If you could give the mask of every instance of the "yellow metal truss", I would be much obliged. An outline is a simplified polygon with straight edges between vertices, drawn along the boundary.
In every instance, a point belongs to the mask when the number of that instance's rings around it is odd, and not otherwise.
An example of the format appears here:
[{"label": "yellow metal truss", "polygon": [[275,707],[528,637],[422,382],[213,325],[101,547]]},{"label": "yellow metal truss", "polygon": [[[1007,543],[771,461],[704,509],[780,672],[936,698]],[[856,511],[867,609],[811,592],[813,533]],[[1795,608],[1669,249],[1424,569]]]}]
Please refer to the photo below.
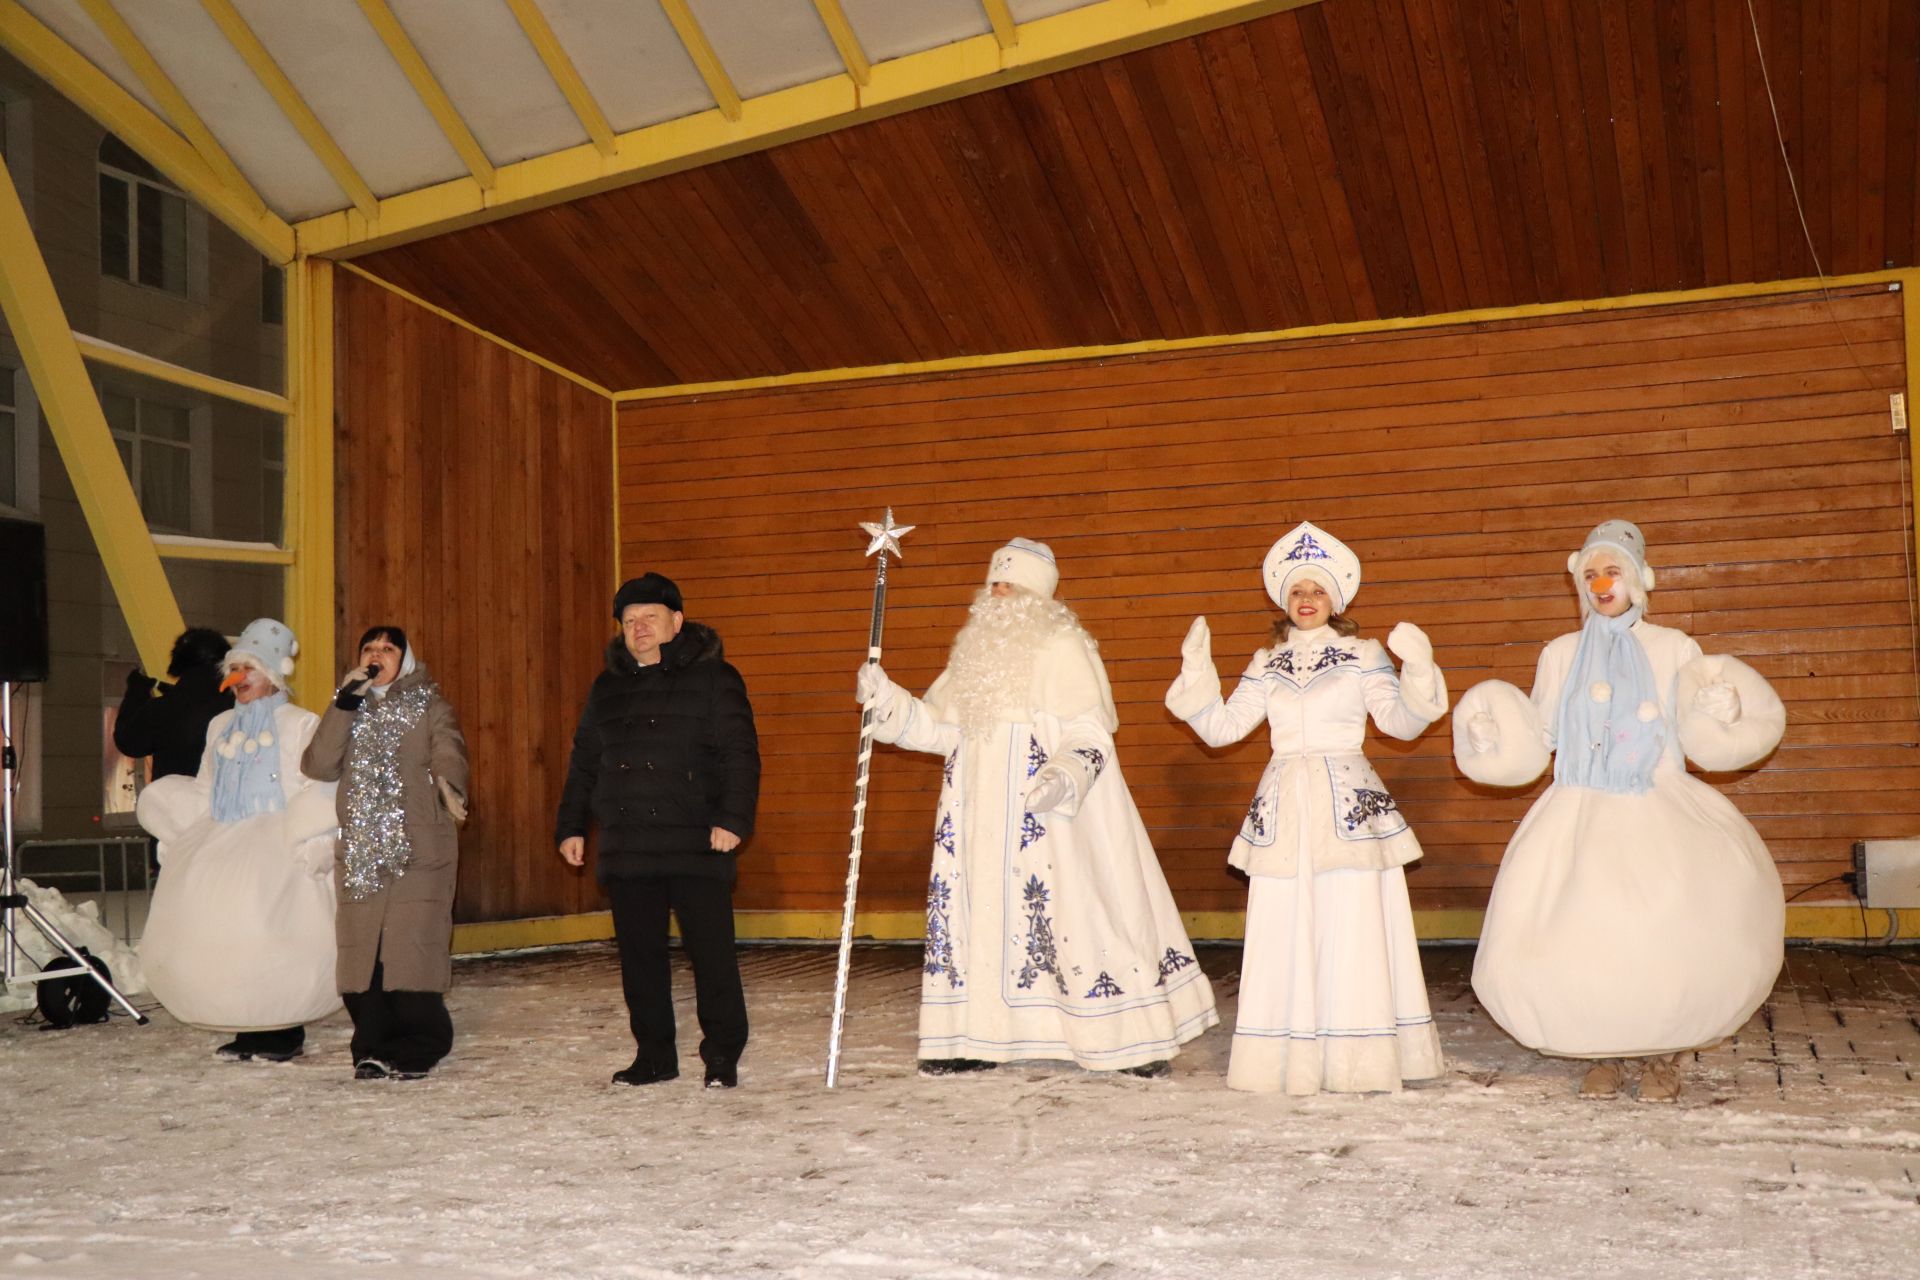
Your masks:
[{"label": "yellow metal truss", "polygon": [[474,180],[483,189],[491,189],[496,183],[495,168],[466,123],[385,0],[358,0],[361,10],[444,135],[466,165]]},{"label": "yellow metal truss", "polygon": [[727,121],[738,121],[742,114],[742,99],[737,89],[691,10],[686,0],[659,0],[660,5],[672,24],[683,46],[694,63],[718,109]]},{"label": "yellow metal truss", "polygon": [[534,0],[507,0],[508,7],[551,77],[590,138],[592,147],[601,157],[611,157],[616,149],[616,141],[610,124],[572,61]]}]

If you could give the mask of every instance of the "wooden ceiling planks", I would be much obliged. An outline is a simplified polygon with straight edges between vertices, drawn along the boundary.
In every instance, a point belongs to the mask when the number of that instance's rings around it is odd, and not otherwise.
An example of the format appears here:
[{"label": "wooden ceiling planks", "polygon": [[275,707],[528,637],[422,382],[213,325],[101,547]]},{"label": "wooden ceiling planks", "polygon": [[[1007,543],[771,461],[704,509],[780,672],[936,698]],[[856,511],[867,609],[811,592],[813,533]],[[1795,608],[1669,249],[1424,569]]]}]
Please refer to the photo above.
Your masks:
[{"label": "wooden ceiling planks", "polygon": [[[1763,77],[1745,0],[1329,0],[1320,4],[381,253],[363,260],[369,270],[606,386],[628,389],[990,353],[1242,332],[1813,275],[1808,236],[1830,275],[1915,264],[1920,238],[1920,7],[1907,0],[1754,0],[1768,63]],[[1773,129],[1775,106],[1799,182],[1797,204]]]}]

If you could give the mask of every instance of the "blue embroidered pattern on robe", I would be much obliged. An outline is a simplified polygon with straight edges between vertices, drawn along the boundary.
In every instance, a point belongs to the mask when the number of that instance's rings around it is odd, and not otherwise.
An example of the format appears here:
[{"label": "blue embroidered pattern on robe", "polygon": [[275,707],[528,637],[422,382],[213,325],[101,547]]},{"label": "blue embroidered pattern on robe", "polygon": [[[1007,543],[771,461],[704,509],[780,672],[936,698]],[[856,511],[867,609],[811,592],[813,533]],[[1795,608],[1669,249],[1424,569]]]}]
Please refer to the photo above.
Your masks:
[{"label": "blue embroidered pattern on robe", "polygon": [[1027,912],[1026,960],[1017,977],[1016,986],[1023,990],[1031,990],[1041,973],[1051,973],[1061,996],[1068,994],[1064,979],[1060,972],[1050,917],[1046,910],[1050,895],[1044,883],[1034,874],[1022,890]]},{"label": "blue embroidered pattern on robe", "polygon": [[1354,650],[1345,650],[1329,645],[1322,652],[1309,669],[1310,672],[1318,673],[1348,662],[1358,662],[1358,653]]},{"label": "blue embroidered pattern on robe", "polygon": [[1042,767],[1047,764],[1049,758],[1047,754],[1034,737],[1030,736],[1029,747],[1029,755],[1026,776],[1032,779]]},{"label": "blue embroidered pattern on robe", "polygon": [[934,837],[935,846],[950,856],[956,854],[956,840],[953,820],[950,813],[942,816]]},{"label": "blue embroidered pattern on robe", "polygon": [[1089,773],[1089,783],[1097,779],[1104,769],[1105,759],[1104,753],[1096,748],[1088,747],[1077,747],[1072,750],[1072,754],[1080,757],[1087,762]]},{"label": "blue embroidered pattern on robe", "polygon": [[957,747],[953,752],[949,753],[943,762],[943,784],[951,788],[953,781],[953,776],[959,753]]},{"label": "blue embroidered pattern on robe", "polygon": [[1288,552],[1284,558],[1286,562],[1313,560],[1326,560],[1331,558],[1331,554],[1315,540],[1310,533],[1302,534],[1299,541]]},{"label": "blue embroidered pattern on robe", "polygon": [[1263,839],[1268,835],[1268,829],[1266,824],[1265,809],[1267,797],[1264,791],[1256,793],[1250,804],[1245,825],[1253,837]]},{"label": "blue embroidered pattern on robe", "polygon": [[1046,828],[1040,823],[1036,815],[1028,813],[1023,816],[1020,847],[1023,851],[1041,838],[1047,834]]},{"label": "blue embroidered pattern on robe", "polygon": [[936,874],[930,878],[928,892],[924,972],[929,975],[945,974],[951,989],[956,990],[964,986],[964,981],[954,961],[949,912],[951,889],[942,877]]},{"label": "blue embroidered pattern on robe", "polygon": [[1355,803],[1343,816],[1342,820],[1349,831],[1355,830],[1369,819],[1397,811],[1397,803],[1387,792],[1365,788],[1356,788],[1353,792]]},{"label": "blue embroidered pattern on robe", "polygon": [[1266,664],[1266,668],[1271,671],[1277,671],[1290,675],[1294,674],[1294,656],[1291,650],[1283,648],[1274,652]]},{"label": "blue embroidered pattern on robe", "polygon": [[1124,990],[1103,970],[1095,984],[1086,993],[1086,999],[1109,998],[1126,994]]},{"label": "blue embroidered pattern on robe", "polygon": [[1179,952],[1172,948],[1168,948],[1158,966],[1159,976],[1155,986],[1164,987],[1169,976],[1181,969],[1192,966],[1197,963],[1194,957]]}]

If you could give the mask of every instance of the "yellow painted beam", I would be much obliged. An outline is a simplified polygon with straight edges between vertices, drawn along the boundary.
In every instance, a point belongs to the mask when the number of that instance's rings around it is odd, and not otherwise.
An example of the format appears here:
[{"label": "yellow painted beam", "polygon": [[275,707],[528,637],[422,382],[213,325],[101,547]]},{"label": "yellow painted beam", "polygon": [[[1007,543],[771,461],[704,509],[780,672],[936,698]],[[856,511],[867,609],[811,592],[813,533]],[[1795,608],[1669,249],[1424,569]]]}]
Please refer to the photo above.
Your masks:
[{"label": "yellow painted beam", "polygon": [[612,156],[585,145],[499,167],[497,186],[489,192],[467,177],[383,199],[376,221],[350,209],[306,220],[296,228],[302,253],[352,256],[536,209],[1061,70],[1314,3],[1320,0],[1188,0],[1154,9],[1136,0],[1099,0],[1089,5],[1020,25],[1020,45],[1004,51],[990,34],[872,65],[870,84],[861,87],[842,74],[745,100],[739,120],[729,120],[718,109],[620,134]]},{"label": "yellow painted beam", "polygon": [[75,333],[74,338],[83,356],[90,361],[115,367],[174,385],[201,391],[225,399],[284,415],[291,410],[290,401],[282,395],[207,375],[85,334]]},{"label": "yellow painted beam", "polygon": [[157,552],[163,559],[206,562],[287,566],[293,564],[294,556],[290,550],[268,544],[235,544],[155,533],[153,539]]},{"label": "yellow painted beam", "polygon": [[356,208],[369,219],[376,214],[379,202],[368,185],[230,0],[200,0],[204,9]]},{"label": "yellow painted beam", "polygon": [[852,80],[859,86],[866,86],[871,81],[871,63],[839,0],[813,0],[814,5]]},{"label": "yellow painted beam", "polygon": [[0,310],[18,348],[143,665],[150,672],[165,672],[172,642],[184,628],[182,616],[29,222],[7,168],[0,164],[0,245]]},{"label": "yellow painted beam", "polygon": [[611,157],[617,149],[611,126],[564,48],[534,0],[507,0],[507,5],[538,56],[590,138],[592,146],[603,157]]},{"label": "yellow painted beam", "polygon": [[325,705],[336,680],[334,388],[334,299],[332,263],[304,258],[288,270],[287,370],[294,411],[287,421],[283,543],[293,554],[285,579],[285,620],[302,645],[291,692],[298,703],[318,710]]},{"label": "yellow painted beam", "polygon": [[1002,49],[1011,49],[1019,43],[1019,29],[1006,0],[980,0],[991,27],[994,37]]},{"label": "yellow painted beam", "polygon": [[[1030,350],[824,370],[732,380],[622,390],[613,394],[620,403],[781,387],[1139,355],[1274,342],[1408,330],[1463,324],[1602,312],[1692,302],[1766,296],[1864,284],[1903,288],[1911,318],[1915,292],[1920,289],[1920,270],[1900,269],[1825,278],[1808,278],[1621,296],[1612,298],[1523,305],[1177,339],[1154,339],[1125,343]],[[1909,362],[1909,379],[1914,377],[1914,362]]]},{"label": "yellow painted beam", "polygon": [[108,0],[80,0],[82,7],[160,105],[166,116],[228,187],[256,217],[267,212],[267,206],[170,77]]},{"label": "yellow painted beam", "polygon": [[742,98],[690,8],[686,0],[659,0],[660,5],[674,27],[684,48],[690,56],[722,115],[729,121],[738,121],[742,114]]},{"label": "yellow painted beam", "polygon": [[285,263],[294,256],[295,235],[292,227],[259,204],[251,189],[235,189],[186,139],[13,0],[0,0],[0,44],[33,72],[154,165],[169,180],[275,263]]},{"label": "yellow painted beam", "polygon": [[491,189],[496,183],[495,168],[449,97],[385,0],[358,0],[361,10],[447,139],[482,189]]}]

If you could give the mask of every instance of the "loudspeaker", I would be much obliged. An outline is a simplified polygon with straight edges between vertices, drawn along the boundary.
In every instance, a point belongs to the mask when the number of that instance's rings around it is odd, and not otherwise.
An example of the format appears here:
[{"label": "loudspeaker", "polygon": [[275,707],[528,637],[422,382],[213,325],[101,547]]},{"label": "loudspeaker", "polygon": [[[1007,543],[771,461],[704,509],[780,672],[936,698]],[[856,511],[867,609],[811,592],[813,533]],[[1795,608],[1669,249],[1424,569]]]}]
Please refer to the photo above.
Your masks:
[{"label": "loudspeaker", "polygon": [[50,655],[45,529],[40,523],[0,517],[0,679],[9,682],[43,682],[48,678]]}]

